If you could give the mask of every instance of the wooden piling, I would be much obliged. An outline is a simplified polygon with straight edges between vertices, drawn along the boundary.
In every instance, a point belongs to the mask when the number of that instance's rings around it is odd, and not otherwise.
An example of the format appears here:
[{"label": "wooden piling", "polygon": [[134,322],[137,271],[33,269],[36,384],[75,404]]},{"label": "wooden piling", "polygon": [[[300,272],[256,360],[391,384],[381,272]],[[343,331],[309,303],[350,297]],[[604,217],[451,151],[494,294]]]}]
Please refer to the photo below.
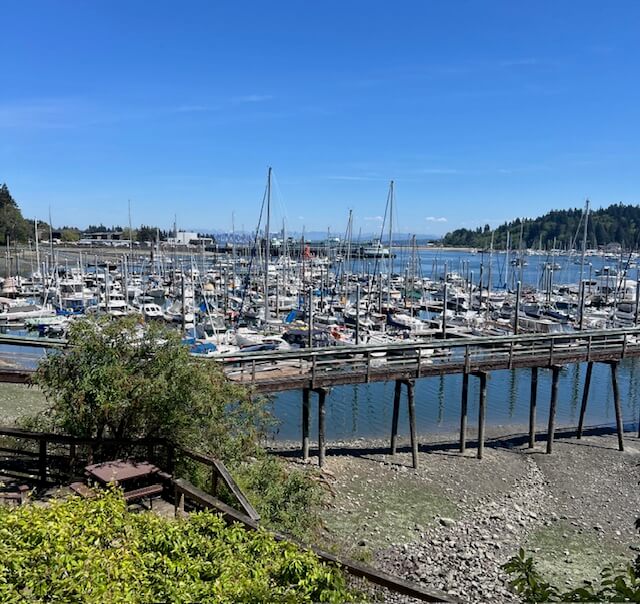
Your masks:
[{"label": "wooden piling", "polygon": [[390,449],[390,455],[396,455],[396,446],[398,429],[399,413],[402,382],[396,379],[395,384],[394,393],[392,425]]},{"label": "wooden piling", "polygon": [[552,381],[550,402],[547,441],[546,453],[551,455],[552,451],[555,429],[555,422],[557,402],[558,386],[560,367],[555,364],[552,368]]},{"label": "wooden piling", "polygon": [[618,447],[620,451],[624,451],[624,438],[623,433],[624,429],[623,424],[617,376],[618,361],[610,361],[611,374],[614,402],[614,407],[616,419],[616,424],[618,440]]},{"label": "wooden piling", "polygon": [[322,388],[317,390],[318,396],[318,444],[319,466],[323,467],[325,459],[325,449],[326,445],[325,436],[325,410],[326,390]]},{"label": "wooden piling", "polygon": [[480,385],[478,419],[478,441],[477,458],[482,460],[484,449],[485,430],[486,408],[487,380],[487,375],[484,371],[477,374],[480,380]]},{"label": "wooden piling", "polygon": [[591,379],[592,375],[593,367],[593,363],[591,360],[587,365],[586,373],[580,412],[579,421],[577,432],[577,439],[581,439],[583,431],[585,417],[588,400]]},{"label": "wooden piling", "polygon": [[410,430],[413,468],[418,469],[418,446],[416,428],[415,399],[415,382],[412,380],[406,380],[407,394],[408,412],[409,418]]},{"label": "wooden piling", "polygon": [[302,392],[303,399],[302,408],[302,446],[303,458],[306,462],[309,456],[309,444],[310,422],[310,391],[308,388],[304,388]]},{"label": "wooden piling", "polygon": [[530,404],[529,417],[529,441],[528,448],[535,448],[536,417],[537,398],[538,382],[538,367],[532,367],[531,370]]},{"label": "wooden piling", "polygon": [[460,452],[465,454],[466,448],[467,415],[468,409],[468,395],[469,375],[466,371],[463,375],[462,387],[461,404],[460,431]]}]

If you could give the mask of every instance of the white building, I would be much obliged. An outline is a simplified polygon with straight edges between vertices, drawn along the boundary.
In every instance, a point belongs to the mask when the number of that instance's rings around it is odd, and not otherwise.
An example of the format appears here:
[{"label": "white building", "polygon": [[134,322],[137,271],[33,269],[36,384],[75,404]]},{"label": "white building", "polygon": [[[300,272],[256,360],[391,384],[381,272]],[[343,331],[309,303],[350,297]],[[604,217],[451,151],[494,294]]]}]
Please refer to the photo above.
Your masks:
[{"label": "white building", "polygon": [[168,238],[167,242],[172,245],[189,245],[192,241],[196,242],[199,238],[197,232],[178,231],[176,237],[172,238]]}]

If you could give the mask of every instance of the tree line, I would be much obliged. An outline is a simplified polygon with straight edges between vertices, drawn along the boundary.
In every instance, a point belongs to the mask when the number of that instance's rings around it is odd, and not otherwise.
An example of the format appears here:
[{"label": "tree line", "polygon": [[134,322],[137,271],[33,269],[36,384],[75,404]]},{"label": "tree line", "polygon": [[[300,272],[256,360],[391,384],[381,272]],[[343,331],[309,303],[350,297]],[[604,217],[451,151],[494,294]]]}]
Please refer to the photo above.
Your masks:
[{"label": "tree line", "polygon": [[[35,238],[35,220],[24,218],[17,203],[10,193],[8,186],[4,183],[0,187],[0,244],[6,245],[7,237],[11,243],[26,243]],[[122,238],[140,242],[155,242],[159,237],[159,241],[165,241],[174,235],[174,231],[161,229],[155,226],[142,224],[137,228],[131,229],[117,225],[107,226],[100,224],[98,225],[89,225],[87,229],[81,229],[75,226],[66,225],[60,228],[53,228],[54,237],[58,236],[64,242],[75,242],[80,240],[83,233],[95,233],[99,232],[112,233],[122,233]],[[38,221],[39,240],[48,240],[50,235],[50,225],[43,221]]]},{"label": "tree line", "polygon": [[[492,235],[495,249],[505,249],[507,240],[507,232],[510,236],[512,249],[519,247],[522,233],[522,247],[550,249],[555,245],[556,248],[582,247],[584,213],[582,209],[575,208],[566,210],[553,210],[542,216],[532,219],[517,219],[503,224],[492,231],[489,225],[472,229],[458,229],[446,234],[442,241],[444,245],[484,248],[490,247]],[[587,247],[592,248],[613,243],[617,243],[628,249],[634,249],[638,247],[640,235],[640,206],[619,203],[589,213],[587,229]]]}]

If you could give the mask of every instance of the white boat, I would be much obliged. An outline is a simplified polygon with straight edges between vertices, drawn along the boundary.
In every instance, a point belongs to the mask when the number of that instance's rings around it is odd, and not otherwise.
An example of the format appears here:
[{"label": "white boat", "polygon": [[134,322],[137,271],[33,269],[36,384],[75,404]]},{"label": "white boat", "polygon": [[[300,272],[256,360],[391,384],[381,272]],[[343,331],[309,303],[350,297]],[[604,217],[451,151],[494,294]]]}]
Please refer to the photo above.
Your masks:
[{"label": "white boat", "polygon": [[383,246],[380,240],[375,239],[372,243],[361,247],[361,253],[362,257],[367,258],[387,258],[390,256],[390,252],[389,248]]},{"label": "white boat", "polygon": [[38,318],[55,316],[55,310],[50,306],[43,306],[31,303],[21,300],[14,300],[6,298],[0,298],[0,323],[8,323],[20,321],[31,318]]},{"label": "white boat", "polygon": [[164,314],[162,309],[159,304],[152,303],[143,303],[140,308],[141,311],[145,319],[164,319]]}]

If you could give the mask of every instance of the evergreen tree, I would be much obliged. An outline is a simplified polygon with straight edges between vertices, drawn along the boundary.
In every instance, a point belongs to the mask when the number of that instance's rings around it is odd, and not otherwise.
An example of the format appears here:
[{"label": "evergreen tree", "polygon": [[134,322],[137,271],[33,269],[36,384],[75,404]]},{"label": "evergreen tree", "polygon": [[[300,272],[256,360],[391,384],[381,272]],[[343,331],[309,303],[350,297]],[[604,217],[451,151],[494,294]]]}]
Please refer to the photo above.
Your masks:
[{"label": "evergreen tree", "polygon": [[28,222],[24,219],[20,210],[17,204],[13,198],[6,184],[0,185],[0,235],[2,244],[6,244],[7,236],[12,241],[18,241],[23,242],[28,239],[29,227]]}]

